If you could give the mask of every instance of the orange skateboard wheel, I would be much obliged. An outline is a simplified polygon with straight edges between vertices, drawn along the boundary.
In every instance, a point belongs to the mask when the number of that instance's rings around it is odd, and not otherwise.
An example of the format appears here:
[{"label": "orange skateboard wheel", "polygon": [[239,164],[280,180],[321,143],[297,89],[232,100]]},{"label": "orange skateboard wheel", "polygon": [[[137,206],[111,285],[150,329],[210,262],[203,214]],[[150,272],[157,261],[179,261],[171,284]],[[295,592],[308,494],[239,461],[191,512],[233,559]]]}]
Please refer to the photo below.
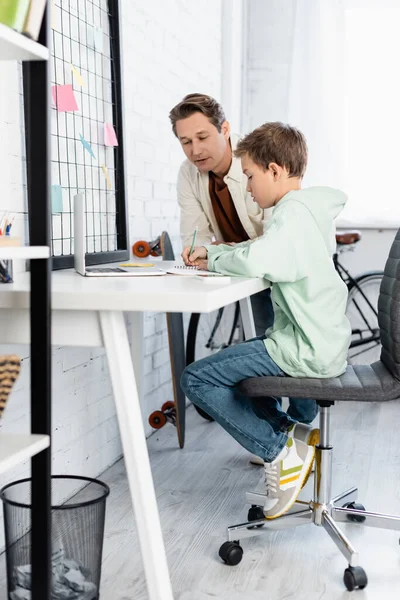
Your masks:
[{"label": "orange skateboard wheel", "polygon": [[148,242],[141,240],[133,244],[132,249],[133,255],[142,258],[149,256],[150,252],[150,246]]},{"label": "orange skateboard wheel", "polygon": [[175,403],[171,401],[167,401],[162,405],[161,410],[162,412],[166,411],[170,409],[175,409]]},{"label": "orange skateboard wheel", "polygon": [[162,411],[153,411],[155,412],[151,413],[148,420],[151,427],[155,429],[161,429],[167,422],[167,418]]}]

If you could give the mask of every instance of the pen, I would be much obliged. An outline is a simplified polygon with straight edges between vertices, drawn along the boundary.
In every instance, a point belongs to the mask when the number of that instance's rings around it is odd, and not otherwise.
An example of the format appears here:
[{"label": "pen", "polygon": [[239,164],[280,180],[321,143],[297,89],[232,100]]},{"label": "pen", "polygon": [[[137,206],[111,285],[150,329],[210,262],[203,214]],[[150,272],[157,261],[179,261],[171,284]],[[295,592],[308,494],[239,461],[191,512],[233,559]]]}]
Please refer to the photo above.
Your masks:
[{"label": "pen", "polygon": [[192,254],[195,246],[196,236],[197,236],[198,226],[196,226],[194,230],[193,235],[192,242],[189,254],[189,257]]}]

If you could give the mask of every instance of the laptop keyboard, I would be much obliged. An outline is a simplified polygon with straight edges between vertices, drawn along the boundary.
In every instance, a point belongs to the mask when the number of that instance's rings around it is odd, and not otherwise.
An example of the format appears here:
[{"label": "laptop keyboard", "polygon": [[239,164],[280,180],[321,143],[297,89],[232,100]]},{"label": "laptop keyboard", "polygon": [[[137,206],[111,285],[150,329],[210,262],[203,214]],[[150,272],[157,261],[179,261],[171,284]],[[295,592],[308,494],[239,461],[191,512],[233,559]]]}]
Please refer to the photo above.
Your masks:
[{"label": "laptop keyboard", "polygon": [[114,268],[87,268],[86,271],[88,272],[105,273],[109,272],[110,273],[118,273],[116,272],[126,273],[127,271],[123,269],[116,267]]}]

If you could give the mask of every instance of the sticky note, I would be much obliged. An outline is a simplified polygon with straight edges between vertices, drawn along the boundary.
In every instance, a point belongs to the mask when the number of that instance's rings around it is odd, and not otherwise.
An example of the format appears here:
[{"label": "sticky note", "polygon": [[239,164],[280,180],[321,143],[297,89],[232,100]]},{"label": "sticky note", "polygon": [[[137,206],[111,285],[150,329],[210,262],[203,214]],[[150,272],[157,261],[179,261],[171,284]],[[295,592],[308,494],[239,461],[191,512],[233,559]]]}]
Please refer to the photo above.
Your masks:
[{"label": "sticky note", "polygon": [[100,27],[94,27],[94,45],[95,49],[102,53],[103,51],[103,29]]},{"label": "sticky note", "polygon": [[52,212],[53,214],[58,213],[62,213],[63,211],[62,192],[62,186],[58,184],[55,184],[51,186],[51,192]]},{"label": "sticky note", "polygon": [[90,145],[84,138],[80,133],[80,140],[85,149],[86,149],[93,158],[96,158]]},{"label": "sticky note", "polygon": [[80,86],[85,86],[85,82],[81,74],[75,66],[71,63],[70,66],[74,76],[76,83]]},{"label": "sticky note", "polygon": [[52,93],[54,104],[56,105],[58,112],[64,112],[75,111],[79,110],[75,97],[71,83],[66,85],[58,85],[52,86]]},{"label": "sticky note", "polygon": [[154,267],[155,265],[155,263],[122,263],[118,266],[125,267]]},{"label": "sticky note", "polygon": [[112,186],[111,181],[109,177],[107,167],[103,164],[102,163],[101,167],[103,171],[103,173],[106,179],[107,183],[107,187],[110,189]]},{"label": "sticky note", "polygon": [[104,122],[104,144],[107,146],[118,146],[118,142],[114,128],[112,124]]}]

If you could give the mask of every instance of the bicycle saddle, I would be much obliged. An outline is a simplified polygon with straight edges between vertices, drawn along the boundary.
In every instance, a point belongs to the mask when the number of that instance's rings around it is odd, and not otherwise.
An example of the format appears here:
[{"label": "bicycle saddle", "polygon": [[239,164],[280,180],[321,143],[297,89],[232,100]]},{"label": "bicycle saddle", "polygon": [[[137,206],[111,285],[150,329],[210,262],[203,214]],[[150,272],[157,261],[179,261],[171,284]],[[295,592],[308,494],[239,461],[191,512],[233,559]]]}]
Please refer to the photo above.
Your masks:
[{"label": "bicycle saddle", "polygon": [[362,235],[360,231],[356,230],[352,230],[350,231],[337,231],[336,234],[336,242],[339,244],[346,245],[355,243],[361,240]]}]

